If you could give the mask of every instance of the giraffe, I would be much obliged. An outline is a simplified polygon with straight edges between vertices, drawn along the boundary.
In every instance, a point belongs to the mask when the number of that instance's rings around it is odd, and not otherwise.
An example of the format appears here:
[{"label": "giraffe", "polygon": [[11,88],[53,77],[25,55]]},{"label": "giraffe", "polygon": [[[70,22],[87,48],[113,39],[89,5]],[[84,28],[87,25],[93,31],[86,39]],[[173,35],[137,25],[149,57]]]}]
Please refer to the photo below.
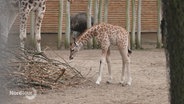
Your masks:
[{"label": "giraffe", "polygon": [[110,24],[102,23],[101,24],[95,25],[84,32],[81,36],[77,41],[74,38],[74,43],[70,44],[70,54],[69,59],[73,59],[76,54],[81,48],[84,44],[86,44],[89,39],[93,37],[96,37],[97,40],[101,46],[102,51],[102,55],[101,55],[99,71],[98,76],[96,83],[96,84],[100,84],[100,83],[102,79],[102,72],[105,62],[107,62],[109,77],[107,83],[111,83],[112,81],[111,67],[110,50],[110,46],[113,45],[117,45],[122,59],[122,72],[121,79],[120,83],[123,85],[131,85],[132,80],[130,72],[130,60],[129,53],[131,53],[131,52],[128,48],[128,41],[129,33],[123,28],[119,26],[115,26]]},{"label": "giraffe", "polygon": [[72,3],[74,0],[68,0],[68,2]]},{"label": "giraffe", "polygon": [[36,47],[38,52],[41,52],[41,26],[44,15],[46,8],[46,0],[18,0],[19,4],[19,8],[20,24],[20,44],[21,48],[24,48],[25,43],[27,35],[26,34],[27,20],[30,12],[33,11],[35,14],[35,25],[34,23],[35,31]]}]

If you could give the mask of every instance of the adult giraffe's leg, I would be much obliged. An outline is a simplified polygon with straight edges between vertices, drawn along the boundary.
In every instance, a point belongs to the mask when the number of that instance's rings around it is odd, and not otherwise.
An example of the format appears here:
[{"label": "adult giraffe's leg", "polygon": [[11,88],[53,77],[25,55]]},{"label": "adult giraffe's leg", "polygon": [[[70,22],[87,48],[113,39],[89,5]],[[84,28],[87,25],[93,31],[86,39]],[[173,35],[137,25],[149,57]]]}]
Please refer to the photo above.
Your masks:
[{"label": "adult giraffe's leg", "polygon": [[111,64],[110,51],[110,47],[109,47],[107,52],[106,59],[108,68],[109,78],[107,82],[107,83],[111,83],[112,81],[112,77],[111,68]]},{"label": "adult giraffe's leg", "polygon": [[96,83],[96,84],[100,84],[102,77],[102,72],[106,61],[107,49],[102,49],[102,56],[100,60],[100,64],[98,76]]},{"label": "adult giraffe's leg", "polygon": [[38,52],[41,52],[41,26],[45,11],[46,10],[40,10],[43,8],[41,8],[37,10],[35,14],[35,20],[36,18],[35,23],[35,32],[36,46]]},{"label": "adult giraffe's leg", "polygon": [[25,43],[27,36],[26,30],[27,26],[27,21],[29,13],[29,11],[21,10],[20,11],[20,37],[19,35],[20,39],[20,45],[23,50],[25,47]]},{"label": "adult giraffe's leg", "polygon": [[127,47],[125,48],[118,48],[120,49],[120,53],[122,57],[122,71],[121,82],[119,82],[123,85],[131,85],[132,80],[130,70],[130,59],[128,55],[128,48]]}]

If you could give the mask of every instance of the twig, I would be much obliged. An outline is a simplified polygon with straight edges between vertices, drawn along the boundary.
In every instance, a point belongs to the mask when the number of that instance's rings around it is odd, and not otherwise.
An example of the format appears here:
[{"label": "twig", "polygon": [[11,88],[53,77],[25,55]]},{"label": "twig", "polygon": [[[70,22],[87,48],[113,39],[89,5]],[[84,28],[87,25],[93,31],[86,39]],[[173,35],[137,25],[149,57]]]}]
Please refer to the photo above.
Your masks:
[{"label": "twig", "polygon": [[[14,77],[18,77],[19,81],[20,79],[22,83],[26,84],[30,84],[34,86],[36,85],[43,86],[50,88],[56,88],[58,85],[63,84],[59,80],[62,76],[67,78],[64,79],[69,79],[67,75],[63,75],[67,72],[65,71],[72,71],[73,77],[78,76],[78,78],[84,78],[82,74],[75,68],[70,65],[65,59],[58,55],[64,62],[58,61],[60,60],[50,59],[45,53],[41,53],[34,51],[25,49],[21,49],[19,53],[9,51],[9,53],[13,54],[15,57],[17,61],[13,61],[12,63],[8,63],[12,65],[11,67],[16,68],[17,70],[11,73]],[[70,78],[70,80],[65,80],[69,83],[73,80],[77,80],[74,78],[75,79]],[[74,81],[73,82],[74,83],[78,83],[80,82]],[[18,57],[23,57],[23,59],[21,58]],[[70,69],[71,70],[66,70],[66,69]],[[13,62],[13,66],[12,64]],[[64,68],[61,68],[62,67]]]},{"label": "twig", "polygon": [[64,74],[66,70],[67,69],[63,69],[62,73],[57,77],[59,78],[56,78],[55,82],[59,82],[58,81]]},{"label": "twig", "polygon": [[[66,63],[63,63],[59,61],[59,63],[60,63],[68,68],[73,70],[74,72],[79,74],[80,76],[80,77],[84,78],[82,74],[75,68],[69,65],[69,64],[66,60],[55,52],[53,53],[57,54],[57,56],[65,62]],[[53,61],[57,61],[59,60],[55,60]]]}]

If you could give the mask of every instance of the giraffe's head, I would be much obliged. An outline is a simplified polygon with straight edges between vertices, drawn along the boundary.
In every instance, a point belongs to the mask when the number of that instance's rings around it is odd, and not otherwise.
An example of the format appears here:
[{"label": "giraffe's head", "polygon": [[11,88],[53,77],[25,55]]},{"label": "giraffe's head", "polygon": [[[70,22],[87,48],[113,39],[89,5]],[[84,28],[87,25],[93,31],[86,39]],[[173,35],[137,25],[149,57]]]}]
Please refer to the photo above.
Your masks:
[{"label": "giraffe's head", "polygon": [[75,37],[74,40],[74,42],[72,43],[70,43],[70,54],[69,59],[72,60],[76,54],[80,49],[80,48],[79,44],[75,41]]}]

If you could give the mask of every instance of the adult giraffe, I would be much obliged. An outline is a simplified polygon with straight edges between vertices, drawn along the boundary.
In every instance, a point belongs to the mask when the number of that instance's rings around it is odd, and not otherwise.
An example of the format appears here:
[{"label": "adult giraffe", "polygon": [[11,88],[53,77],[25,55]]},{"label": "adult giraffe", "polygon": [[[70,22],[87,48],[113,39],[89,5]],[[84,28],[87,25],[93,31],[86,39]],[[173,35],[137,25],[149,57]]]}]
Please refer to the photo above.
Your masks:
[{"label": "adult giraffe", "polygon": [[[41,34],[40,36],[41,30],[41,25],[45,11],[46,7],[46,1],[48,0],[1,0],[0,3],[0,14],[1,12],[0,19],[0,46],[1,48],[5,47],[6,44],[8,39],[8,35],[12,25],[16,18],[19,13],[20,23],[20,44],[22,48],[24,48],[26,37],[27,39],[26,33],[27,35],[26,31],[27,21],[30,11],[34,11],[36,15],[35,17],[36,21],[35,26],[35,33],[36,43],[37,51],[40,52],[41,52],[41,44],[40,46],[41,38]],[[75,0],[68,0],[68,2],[72,3]]]}]

